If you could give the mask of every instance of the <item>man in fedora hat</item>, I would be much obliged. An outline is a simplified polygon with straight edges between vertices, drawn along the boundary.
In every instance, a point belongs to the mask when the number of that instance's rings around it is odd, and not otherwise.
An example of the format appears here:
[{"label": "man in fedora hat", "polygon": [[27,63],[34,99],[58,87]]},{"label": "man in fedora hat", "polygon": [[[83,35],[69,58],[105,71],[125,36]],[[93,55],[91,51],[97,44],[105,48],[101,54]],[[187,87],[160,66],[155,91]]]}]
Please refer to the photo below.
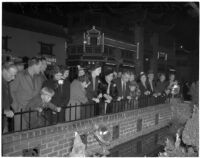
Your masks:
[{"label": "man in fedora hat", "polygon": [[122,99],[126,99],[129,94],[129,85],[128,87],[129,76],[130,76],[128,71],[126,70],[124,70],[122,74],[122,77],[117,79],[116,82],[118,93],[118,101],[120,101]]},{"label": "man in fedora hat", "polygon": [[154,74],[153,70],[149,70],[148,73],[147,78],[148,76],[147,83],[148,89],[149,89],[151,94],[153,94],[155,89],[155,83],[154,78]]}]

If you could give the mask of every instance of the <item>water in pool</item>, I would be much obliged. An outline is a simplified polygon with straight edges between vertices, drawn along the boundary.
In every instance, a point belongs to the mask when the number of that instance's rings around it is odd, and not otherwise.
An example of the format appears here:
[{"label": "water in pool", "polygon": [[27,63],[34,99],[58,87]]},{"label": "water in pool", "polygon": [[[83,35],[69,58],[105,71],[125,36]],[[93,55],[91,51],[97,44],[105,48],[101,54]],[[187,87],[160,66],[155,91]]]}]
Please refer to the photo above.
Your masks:
[{"label": "water in pool", "polygon": [[167,137],[168,132],[168,128],[166,127],[153,132],[152,132],[148,134],[137,138],[127,142],[119,145],[110,150],[109,158],[110,157],[141,157],[145,156],[150,157],[157,157],[159,152],[163,152],[164,146],[163,147],[166,135]]}]

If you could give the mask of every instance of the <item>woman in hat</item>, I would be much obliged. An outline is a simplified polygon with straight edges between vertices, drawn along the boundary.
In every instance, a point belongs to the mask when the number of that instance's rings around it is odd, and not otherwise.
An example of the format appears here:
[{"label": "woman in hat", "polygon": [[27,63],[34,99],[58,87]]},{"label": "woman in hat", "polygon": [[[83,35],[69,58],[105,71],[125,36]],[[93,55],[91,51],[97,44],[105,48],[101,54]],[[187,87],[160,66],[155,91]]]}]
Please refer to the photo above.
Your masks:
[{"label": "woman in hat", "polygon": [[88,115],[88,113],[92,115],[92,116],[95,115],[99,115],[99,104],[98,104],[100,101],[101,96],[102,98],[102,94],[99,94],[99,91],[98,86],[100,82],[99,76],[101,72],[102,69],[100,64],[98,63],[94,64],[96,65],[91,65],[90,70],[89,69],[90,73],[89,77],[91,84],[87,87],[86,92],[87,90],[87,95],[89,102],[94,103],[98,103],[93,105],[95,105],[94,107],[90,107],[90,108],[87,113]]},{"label": "woman in hat", "polygon": [[[66,121],[72,120],[76,120],[85,117],[81,115],[85,113],[81,111],[85,111],[85,106],[81,106],[83,107],[79,106],[85,104],[89,101],[88,100],[86,94],[86,89],[90,83],[88,77],[85,73],[84,69],[79,69],[80,71],[78,73],[78,78],[73,80],[73,81],[70,86],[70,99],[68,105],[66,106],[70,107],[66,109],[66,112],[65,117]],[[70,110],[71,111],[71,115],[70,112]],[[71,110],[70,109],[71,107]]]},{"label": "woman in hat", "polygon": [[113,109],[111,102],[114,100],[116,100],[118,96],[117,86],[116,85],[113,81],[113,70],[111,68],[107,68],[104,72],[104,76],[103,76],[101,81],[99,85],[99,90],[102,95],[101,103],[100,104],[100,108],[103,114],[104,113],[112,113]]}]

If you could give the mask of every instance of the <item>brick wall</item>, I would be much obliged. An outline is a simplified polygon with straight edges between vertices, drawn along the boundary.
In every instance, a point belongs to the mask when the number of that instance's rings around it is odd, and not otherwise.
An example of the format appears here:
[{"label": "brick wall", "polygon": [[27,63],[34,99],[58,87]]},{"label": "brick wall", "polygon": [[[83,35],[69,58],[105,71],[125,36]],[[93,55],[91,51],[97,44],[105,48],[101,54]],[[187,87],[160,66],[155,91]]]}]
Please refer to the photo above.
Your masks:
[{"label": "brick wall", "polygon": [[[171,112],[169,104],[163,104],[161,105],[153,106],[115,114],[103,116],[100,116],[95,118],[67,123],[60,124],[28,131],[14,133],[14,134],[3,135],[2,140],[2,145],[3,149],[2,151],[4,156],[22,156],[22,150],[32,148],[39,148],[40,151],[39,156],[66,156],[71,150],[73,143],[74,135],[74,131],[78,131],[80,135],[85,133],[91,128],[93,123],[102,124],[106,124],[110,130],[113,135],[113,139],[109,148],[113,148],[115,146],[135,138],[139,136],[144,135],[153,131],[161,128],[167,125],[171,118]],[[94,150],[99,147],[98,143],[91,134],[87,138],[89,150]]]}]

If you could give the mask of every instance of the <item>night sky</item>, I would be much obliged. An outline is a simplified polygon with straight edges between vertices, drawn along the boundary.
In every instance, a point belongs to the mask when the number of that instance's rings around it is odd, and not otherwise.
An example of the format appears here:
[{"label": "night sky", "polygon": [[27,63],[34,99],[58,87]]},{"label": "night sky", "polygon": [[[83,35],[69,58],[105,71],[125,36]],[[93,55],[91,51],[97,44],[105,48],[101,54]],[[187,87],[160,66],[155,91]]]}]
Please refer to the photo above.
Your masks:
[{"label": "night sky", "polygon": [[[106,13],[114,17],[127,18],[127,15],[131,17],[134,12],[147,12],[147,19],[150,18],[155,24],[162,25],[173,26],[168,33],[175,37],[178,45],[183,45],[184,48],[188,50],[197,50],[199,47],[199,3],[197,2],[194,3],[190,2],[128,2],[95,2],[77,2],[73,3],[69,2],[61,2],[57,3],[53,2],[47,3],[41,3],[37,2],[33,3],[18,3],[3,3],[3,9],[8,11],[28,16],[45,20],[66,26],[67,25],[66,19],[68,15],[75,13],[80,13],[86,10],[92,13]],[[128,19],[124,25],[130,25]]]}]

